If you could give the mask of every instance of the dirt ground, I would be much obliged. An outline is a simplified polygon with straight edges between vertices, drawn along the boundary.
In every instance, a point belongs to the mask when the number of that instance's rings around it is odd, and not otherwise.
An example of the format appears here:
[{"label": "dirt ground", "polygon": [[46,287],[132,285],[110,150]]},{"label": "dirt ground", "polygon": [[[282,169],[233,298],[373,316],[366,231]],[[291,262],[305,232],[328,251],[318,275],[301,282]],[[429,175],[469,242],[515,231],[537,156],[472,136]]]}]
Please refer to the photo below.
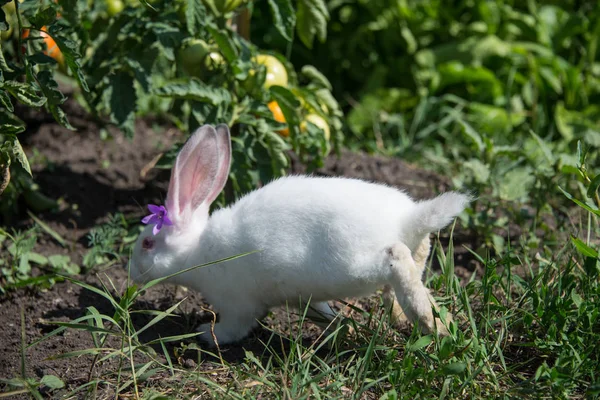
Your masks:
[{"label": "dirt ground", "polygon": [[[142,206],[149,203],[160,204],[165,195],[169,172],[152,170],[143,180],[139,172],[162,149],[168,148],[174,141],[182,140],[182,134],[173,129],[160,128],[160,121],[137,121],[135,137],[130,141],[114,130],[112,139],[102,140],[99,126],[87,118],[85,112],[70,101],[66,106],[66,112],[78,132],[71,132],[59,126],[43,113],[24,115],[29,125],[28,131],[21,136],[23,146],[35,162],[33,166],[35,179],[44,193],[54,198],[61,198],[65,201],[59,211],[42,213],[38,216],[71,244],[65,249],[47,235],[41,235],[35,250],[43,255],[66,254],[79,264],[87,250],[87,234],[92,227],[107,220],[110,214],[117,212],[138,218],[146,214]],[[94,306],[102,313],[111,315],[113,310],[107,300],[72,283],[62,282],[45,291],[24,289],[8,293],[0,298],[0,379],[10,379],[21,375],[21,331],[20,314],[24,312],[26,343],[31,343],[57,327],[52,321],[68,321],[84,315],[87,307]],[[332,154],[322,169],[315,172],[320,175],[340,175],[382,182],[403,188],[418,198],[424,198],[451,187],[446,179],[398,160],[343,151],[340,158]],[[91,355],[65,360],[47,360],[57,354],[94,347],[89,333],[69,330],[26,350],[26,376],[39,378],[48,374],[59,376],[71,389],[89,380]],[[210,313],[201,310],[204,305],[201,295],[169,286],[161,286],[148,292],[143,298],[140,307],[164,311],[184,296],[189,296],[182,306],[182,317],[170,319],[145,332],[143,340],[190,332],[198,322],[210,320]],[[104,271],[95,270],[78,278],[98,288],[100,277],[107,283],[109,277],[119,291],[125,286],[127,275],[124,267],[126,260]],[[261,348],[260,340],[269,337],[269,332],[260,329],[241,343],[224,349],[224,358],[231,362],[243,359],[245,349]],[[454,238],[457,249],[456,272],[461,278],[468,278],[476,266],[460,249],[460,242],[469,242],[467,236]],[[23,212],[11,222],[12,227],[26,229],[34,222]],[[281,323],[286,313],[277,310],[265,321],[273,327]],[[313,339],[318,332],[315,327],[308,327],[304,333],[307,341]],[[294,161],[291,170],[296,173],[304,172]],[[151,318],[140,316],[136,324],[142,325]],[[191,358],[181,362],[194,366]]]}]

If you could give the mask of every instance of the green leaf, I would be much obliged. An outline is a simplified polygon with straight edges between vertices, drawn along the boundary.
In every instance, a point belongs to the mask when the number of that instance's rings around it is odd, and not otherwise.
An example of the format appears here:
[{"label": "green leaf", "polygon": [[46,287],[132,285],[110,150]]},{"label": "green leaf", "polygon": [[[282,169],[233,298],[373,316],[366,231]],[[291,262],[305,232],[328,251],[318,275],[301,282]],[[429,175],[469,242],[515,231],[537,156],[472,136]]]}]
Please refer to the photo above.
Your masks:
[{"label": "green leaf", "polygon": [[55,60],[51,57],[45,54],[41,53],[35,53],[27,56],[28,61],[31,63],[39,65],[55,65],[57,61]]},{"label": "green leaf", "polygon": [[332,89],[331,83],[318,69],[311,65],[306,65],[302,67],[301,72],[305,77],[312,81],[320,87],[328,89],[330,92]]},{"label": "green leaf", "polygon": [[419,350],[427,346],[431,343],[433,342],[433,336],[431,335],[426,335],[421,337],[414,342],[407,346],[406,349],[407,351],[414,352]]},{"label": "green leaf", "polygon": [[53,356],[47,358],[50,360],[57,360],[77,357],[89,355],[94,355],[108,353],[112,350],[109,348],[89,348],[82,350],[77,350],[70,352],[63,353]]},{"label": "green leaf", "polygon": [[299,134],[299,128],[300,120],[296,110],[300,107],[300,103],[295,96],[289,89],[279,86],[271,86],[270,91],[273,97],[277,102],[283,113],[289,129],[295,135]]},{"label": "green leaf", "polygon": [[59,274],[59,275],[73,283],[80,286],[101,296],[108,300],[110,302],[117,312],[124,313],[125,311],[121,307],[110,294],[100,289],[90,285],[86,283],[75,279],[71,277]]},{"label": "green leaf", "polygon": [[567,192],[559,186],[559,188],[567,198],[586,210],[595,214],[596,215],[600,216],[600,209],[590,207],[590,206],[573,197],[570,193]]},{"label": "green leaf", "polygon": [[48,257],[48,261],[51,267],[58,269],[61,269],[69,263],[70,263],[70,257],[67,255],[59,254],[55,254]]},{"label": "green leaf", "polygon": [[573,302],[577,308],[580,308],[582,303],[583,303],[583,298],[574,290],[576,289],[572,289],[571,294],[571,298]]},{"label": "green leaf", "polygon": [[32,212],[28,210],[27,212],[28,214],[34,221],[38,225],[49,235],[59,243],[62,247],[66,247],[67,244],[64,238],[63,238],[54,230],[40,219],[33,214]]},{"label": "green leaf", "polygon": [[52,7],[47,7],[47,8],[40,10],[31,17],[29,19],[32,25],[38,28],[42,28],[43,27],[51,24],[55,21],[56,17],[56,10]]},{"label": "green leaf", "polygon": [[18,139],[17,140],[16,136],[12,142],[12,150],[14,158],[18,161],[26,172],[31,176],[32,176],[30,165],[21,145]]},{"label": "green leaf", "polygon": [[59,378],[57,376],[51,375],[46,375],[41,378],[40,384],[44,385],[52,389],[59,389],[64,387],[65,385],[63,381]]},{"label": "green leaf", "polygon": [[291,0],[268,0],[276,29],[277,29],[284,38],[290,43],[293,39],[293,32],[296,22],[296,16],[292,5]]},{"label": "green leaf", "polygon": [[189,33],[193,36],[203,27],[207,18],[207,12],[201,0],[186,0],[183,6],[185,10],[186,25]]},{"label": "green leaf", "polygon": [[0,84],[0,88],[4,89],[12,95],[22,103],[31,107],[40,107],[44,105],[46,101],[45,97],[39,95],[33,88],[30,84],[14,81],[6,81]]},{"label": "green leaf", "polygon": [[152,30],[158,40],[160,47],[163,51],[163,54],[168,60],[173,61],[175,60],[175,51],[180,45],[184,38],[179,29],[164,22],[155,22],[147,24],[147,28]]},{"label": "green leaf", "polygon": [[478,159],[472,159],[463,163],[463,166],[469,170],[470,170],[476,182],[483,184],[488,182],[490,177],[490,171],[489,166],[485,164]]},{"label": "green leaf", "polygon": [[462,362],[454,362],[444,366],[443,369],[444,374],[449,375],[456,375],[460,374],[464,372],[467,366],[466,363]]},{"label": "green leaf", "polygon": [[137,337],[143,332],[154,325],[159,322],[163,319],[172,315],[173,311],[178,308],[181,303],[187,299],[185,298],[180,301],[166,310],[167,311],[162,312],[145,325],[140,329],[136,331],[136,333],[132,336],[133,338]]},{"label": "green leaf", "polygon": [[517,168],[506,173],[499,184],[499,195],[501,199],[511,201],[521,200],[527,198],[528,194],[534,189],[535,177],[532,170],[528,168]]},{"label": "green leaf", "polygon": [[530,129],[530,134],[533,136],[536,141],[539,148],[542,152],[547,161],[551,164],[554,164],[555,160],[552,151],[549,146],[547,142],[545,141],[532,131]]},{"label": "green leaf", "polygon": [[135,129],[135,114],[137,102],[137,94],[133,82],[133,77],[127,73],[120,72],[110,77],[110,102],[111,118],[123,131],[128,138],[133,137]]},{"label": "green leaf", "polygon": [[215,41],[219,49],[225,58],[229,63],[233,63],[238,57],[238,51],[230,36],[226,32],[215,27],[211,25],[208,25],[207,28],[211,35]]},{"label": "green leaf", "polygon": [[327,34],[327,23],[330,17],[324,0],[298,0],[297,11],[297,24],[296,26],[299,37],[306,47],[311,48],[314,40],[315,36],[322,42],[325,41]]},{"label": "green leaf", "polygon": [[[146,283],[143,287],[139,289],[139,292],[142,292],[166,280],[174,277],[191,271],[200,268],[204,268],[213,265],[217,265],[214,267],[219,268],[218,264],[232,260],[250,255],[251,255],[260,251],[258,250],[248,252],[224,258],[203,264],[194,266],[187,268],[166,276],[152,280]],[[76,282],[77,284],[81,284],[81,282]]]},{"label": "green leaf", "polygon": [[68,121],[67,117],[62,109],[60,109],[59,105],[63,104],[66,99],[64,95],[59,91],[57,82],[54,79],[50,71],[45,70],[39,72],[37,76],[43,93],[48,100],[46,105],[56,121],[64,127],[71,130],[75,130]]},{"label": "green leaf", "polygon": [[109,329],[104,328],[100,326],[96,326],[88,324],[76,323],[70,322],[55,321],[53,324],[61,327],[97,333],[104,333],[112,335],[120,335],[121,332]]},{"label": "green leaf", "polygon": [[597,251],[586,244],[581,240],[580,239],[573,236],[571,236],[571,240],[579,252],[581,254],[586,257],[598,258],[598,251]]},{"label": "green leaf", "polygon": [[154,90],[155,94],[162,97],[170,97],[180,99],[192,100],[216,105],[221,103],[228,104],[232,101],[230,92],[223,88],[210,86],[196,78],[192,77],[193,78],[179,80],[168,83],[159,88]]},{"label": "green leaf", "polygon": [[482,152],[485,148],[483,141],[480,134],[467,122],[460,118],[459,117],[456,121],[461,125],[463,129],[462,128],[463,133],[473,141],[477,147],[478,151]]},{"label": "green leaf", "polygon": [[11,100],[6,90],[0,89],[0,105],[5,108],[10,112],[14,112],[14,108],[12,104]]},{"label": "green leaf", "polygon": [[[78,51],[78,44],[70,39],[53,34],[52,37],[58,46],[64,57],[64,59],[68,67],[72,71],[80,86],[84,91],[88,92],[90,91],[85,78],[83,74],[79,60],[78,60],[81,56]],[[53,33],[53,30],[49,31]]]},{"label": "green leaf", "polygon": [[598,189],[600,185],[600,174],[597,174],[592,180],[588,187],[587,194],[588,197],[593,198],[596,196]]}]

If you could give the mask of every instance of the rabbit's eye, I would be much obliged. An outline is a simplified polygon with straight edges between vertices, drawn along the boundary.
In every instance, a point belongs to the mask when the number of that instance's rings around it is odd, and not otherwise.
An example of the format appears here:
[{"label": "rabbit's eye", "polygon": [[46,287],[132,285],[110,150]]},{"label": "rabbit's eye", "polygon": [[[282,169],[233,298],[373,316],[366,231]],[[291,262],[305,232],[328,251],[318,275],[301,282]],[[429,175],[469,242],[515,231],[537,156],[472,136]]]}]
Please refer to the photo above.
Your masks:
[{"label": "rabbit's eye", "polygon": [[145,239],[144,237],[142,244],[142,248],[148,250],[153,248],[154,246],[154,240],[148,237],[146,237]]}]

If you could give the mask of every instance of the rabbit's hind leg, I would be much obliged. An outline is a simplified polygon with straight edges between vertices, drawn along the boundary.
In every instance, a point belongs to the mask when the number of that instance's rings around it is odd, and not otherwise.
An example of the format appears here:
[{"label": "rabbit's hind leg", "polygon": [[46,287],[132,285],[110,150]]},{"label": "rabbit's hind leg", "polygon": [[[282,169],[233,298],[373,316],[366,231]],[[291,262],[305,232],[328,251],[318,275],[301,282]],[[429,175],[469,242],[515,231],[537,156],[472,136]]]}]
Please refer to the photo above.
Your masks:
[{"label": "rabbit's hind leg", "polygon": [[385,308],[387,312],[390,316],[390,322],[397,327],[403,325],[407,320],[406,316],[397,300],[393,287],[388,284],[384,286],[382,295]]},{"label": "rabbit's hind leg", "polygon": [[[390,315],[391,323],[399,327],[404,325],[407,321],[407,318],[398,302],[394,291],[392,285],[388,284],[383,287],[383,300],[387,311]],[[421,242],[415,251],[412,253],[412,257],[416,266],[417,271],[421,271],[420,276],[423,272],[430,252],[430,239],[428,234]]]},{"label": "rabbit's hind leg", "polygon": [[439,334],[447,335],[448,331],[442,322],[438,319],[434,319],[432,308],[438,308],[435,301],[422,281],[423,265],[417,265],[414,260],[410,250],[405,244],[399,242],[387,249],[387,261],[392,273],[392,285],[398,302],[406,314],[409,320],[413,322],[418,321],[422,330],[426,333],[431,333],[437,328]]}]

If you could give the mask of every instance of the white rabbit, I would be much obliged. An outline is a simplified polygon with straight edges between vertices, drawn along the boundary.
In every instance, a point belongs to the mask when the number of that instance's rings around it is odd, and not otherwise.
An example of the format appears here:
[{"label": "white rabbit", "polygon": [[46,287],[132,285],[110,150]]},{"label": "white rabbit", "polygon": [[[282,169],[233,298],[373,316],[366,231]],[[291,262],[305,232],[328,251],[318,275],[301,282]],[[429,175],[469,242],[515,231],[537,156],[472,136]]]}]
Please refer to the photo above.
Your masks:
[{"label": "white rabbit", "polygon": [[[421,280],[429,249],[429,234],[447,226],[470,202],[470,196],[450,191],[428,201],[416,202],[398,189],[354,179],[293,176],[278,179],[244,197],[229,207],[217,210],[209,216],[209,207],[224,187],[229,173],[231,154],[229,129],[222,124],[216,128],[206,125],[196,131],[181,150],[172,169],[166,204],[167,216],[155,215],[153,222],[160,220],[159,228],[148,225],[137,241],[130,265],[132,279],[145,282],[197,265],[252,251],[258,251],[236,259],[197,269],[174,277],[171,282],[199,291],[221,316],[213,329],[219,345],[243,339],[271,307],[310,299],[313,315],[324,316],[328,322],[336,316],[326,301],[370,294],[383,286],[389,300],[392,290],[410,321],[418,321],[425,332],[447,332],[440,320],[435,321],[432,311],[436,304]],[[199,328],[204,332],[202,338],[212,343],[210,329],[207,323]]]}]

